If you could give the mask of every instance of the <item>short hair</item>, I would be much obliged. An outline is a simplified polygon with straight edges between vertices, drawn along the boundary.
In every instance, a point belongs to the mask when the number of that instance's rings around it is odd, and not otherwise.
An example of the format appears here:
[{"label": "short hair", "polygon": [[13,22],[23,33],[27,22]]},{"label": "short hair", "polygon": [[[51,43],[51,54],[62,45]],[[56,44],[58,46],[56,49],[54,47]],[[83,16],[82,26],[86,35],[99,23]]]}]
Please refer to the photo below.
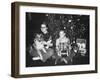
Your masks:
[{"label": "short hair", "polygon": [[60,30],[59,34],[61,32],[63,32],[65,33],[65,30]]},{"label": "short hair", "polygon": [[47,27],[45,23],[43,23],[42,25],[41,23],[41,28],[46,27]]}]

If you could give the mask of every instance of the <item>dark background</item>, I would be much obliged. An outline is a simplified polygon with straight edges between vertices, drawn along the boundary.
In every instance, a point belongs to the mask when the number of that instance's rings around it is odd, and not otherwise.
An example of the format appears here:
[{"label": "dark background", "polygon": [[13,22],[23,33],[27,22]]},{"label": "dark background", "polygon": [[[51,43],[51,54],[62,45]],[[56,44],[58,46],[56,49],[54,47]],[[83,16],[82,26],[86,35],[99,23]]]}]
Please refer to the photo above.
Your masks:
[{"label": "dark background", "polygon": [[[31,46],[33,42],[35,33],[39,33],[40,31],[41,24],[43,23],[47,24],[48,29],[51,34],[53,37],[53,43],[55,43],[55,41],[58,37],[58,34],[61,29],[65,29],[67,35],[65,36],[69,37],[70,41],[72,42],[72,41],[77,39],[78,38],[82,39],[86,39],[86,44],[87,42],[86,47],[87,51],[86,56],[82,56],[78,55],[73,58],[73,63],[72,63],[73,65],[82,64],[89,64],[89,15],[79,15],[75,14],[77,15],[63,14],[57,14],[41,13],[33,13],[27,12],[26,15],[26,67],[42,66],[53,66],[54,64],[54,60],[49,60],[45,63],[43,63],[40,61],[32,61],[32,56],[28,53],[28,49],[30,45]],[[60,63],[57,65],[64,65],[64,63]]]}]

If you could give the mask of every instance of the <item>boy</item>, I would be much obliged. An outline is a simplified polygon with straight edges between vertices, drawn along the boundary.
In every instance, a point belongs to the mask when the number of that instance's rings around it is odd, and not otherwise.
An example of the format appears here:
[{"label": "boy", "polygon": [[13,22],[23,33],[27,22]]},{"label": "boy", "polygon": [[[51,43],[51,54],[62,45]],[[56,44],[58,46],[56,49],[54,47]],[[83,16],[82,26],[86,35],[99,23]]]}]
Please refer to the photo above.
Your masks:
[{"label": "boy", "polygon": [[[60,61],[64,61],[67,65],[68,62],[66,58],[67,58],[68,55],[69,57],[69,53],[71,49],[70,42],[69,38],[67,38],[65,33],[64,30],[61,30],[59,33],[59,37],[56,41],[56,47],[57,55],[60,57],[58,58],[62,60]],[[55,65],[56,64],[58,59],[55,61]]]}]

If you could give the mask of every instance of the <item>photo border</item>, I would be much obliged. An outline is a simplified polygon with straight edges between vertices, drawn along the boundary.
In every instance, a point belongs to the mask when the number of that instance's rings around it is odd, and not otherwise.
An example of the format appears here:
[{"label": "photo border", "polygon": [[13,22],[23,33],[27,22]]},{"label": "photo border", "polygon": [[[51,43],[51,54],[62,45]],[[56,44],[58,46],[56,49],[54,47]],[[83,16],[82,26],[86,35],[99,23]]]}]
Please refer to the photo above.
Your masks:
[{"label": "photo border", "polygon": [[[68,5],[52,4],[37,3],[21,2],[13,2],[11,5],[11,11],[12,9],[11,13],[11,17],[12,15],[11,20],[11,76],[14,77],[18,78],[29,77],[33,77],[48,76],[52,76],[61,75],[65,75],[80,74],[93,73],[97,73],[98,69],[97,71],[97,48],[98,50],[97,43],[98,45],[97,41],[98,39],[97,35],[98,37],[97,30],[98,30],[97,25],[98,24],[97,21],[97,11],[98,13],[97,8],[96,6],[89,6],[73,5]],[[95,70],[86,71],[82,71],[68,72],[51,73],[35,74],[25,74],[21,75],[19,74],[20,70],[19,63],[20,59],[19,61],[19,39],[20,41],[19,36],[20,33],[19,28],[19,23],[20,25],[19,16],[20,16],[19,11],[19,7],[21,6],[38,6],[43,7],[41,6],[46,7],[51,7],[66,8],[81,9],[94,10],[95,12]]]}]

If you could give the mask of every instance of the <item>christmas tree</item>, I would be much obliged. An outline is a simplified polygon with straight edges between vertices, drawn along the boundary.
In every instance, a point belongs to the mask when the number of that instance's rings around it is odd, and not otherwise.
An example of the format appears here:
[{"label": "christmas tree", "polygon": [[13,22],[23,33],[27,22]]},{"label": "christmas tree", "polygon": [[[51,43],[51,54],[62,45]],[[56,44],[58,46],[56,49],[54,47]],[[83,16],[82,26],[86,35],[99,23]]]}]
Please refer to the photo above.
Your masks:
[{"label": "christmas tree", "polygon": [[45,22],[47,24],[50,31],[53,37],[53,41],[54,41],[58,38],[59,32],[61,29],[64,29],[66,33],[66,35],[70,40],[72,42],[77,38],[86,38],[86,36],[89,37],[87,35],[89,31],[88,32],[89,28],[88,30],[89,26],[89,16],[83,15],[76,15],[62,14],[64,15],[60,14],[46,14],[45,17],[46,15]]}]

